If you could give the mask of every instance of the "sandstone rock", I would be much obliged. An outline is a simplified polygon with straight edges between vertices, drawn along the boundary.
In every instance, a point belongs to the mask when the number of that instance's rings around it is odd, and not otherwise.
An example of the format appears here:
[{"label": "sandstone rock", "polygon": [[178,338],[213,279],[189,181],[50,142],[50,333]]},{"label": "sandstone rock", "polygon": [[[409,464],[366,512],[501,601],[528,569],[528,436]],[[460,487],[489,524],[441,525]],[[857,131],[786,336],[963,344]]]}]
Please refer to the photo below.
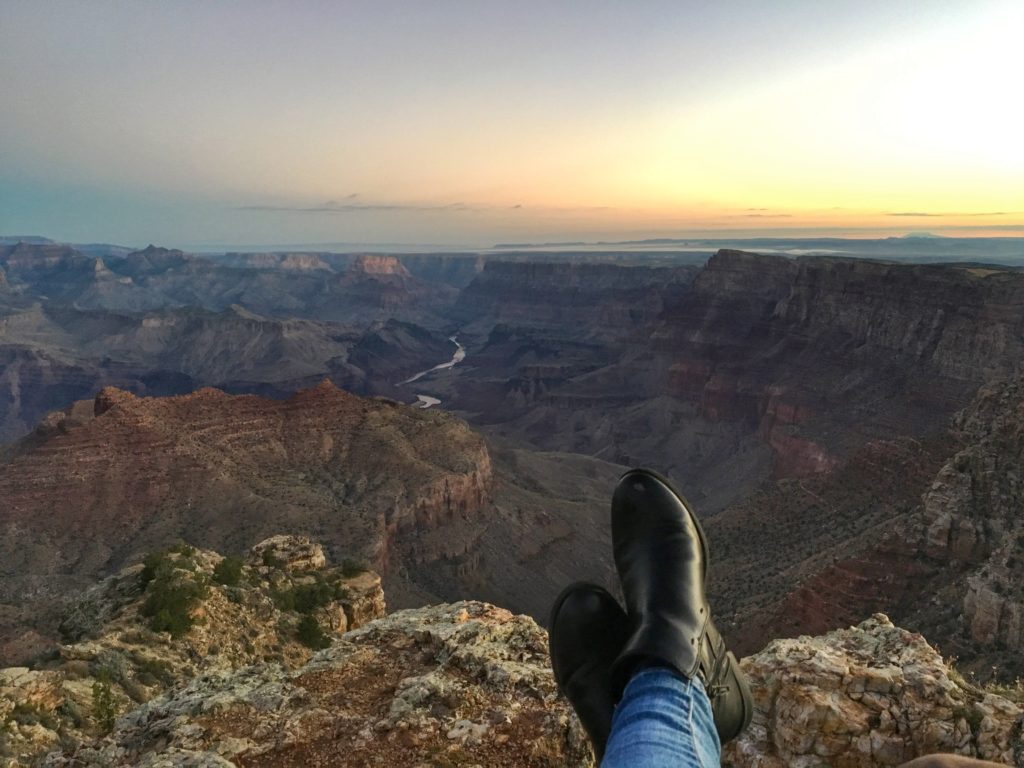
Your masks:
[{"label": "sandstone rock", "polygon": [[1006,698],[967,685],[922,637],[896,627],[883,615],[877,615],[857,626],[822,636],[773,641],[763,651],[741,661],[754,693],[756,709],[752,728],[724,750],[723,765],[756,768],[811,768],[825,764],[839,768],[868,768],[897,765],[919,756],[942,751],[1010,764],[1024,754],[1020,725],[1024,709]]},{"label": "sandstone rock", "polygon": [[[427,534],[474,525],[488,501],[492,477],[490,456],[483,438],[450,414],[407,408],[393,402],[356,396],[324,382],[283,400],[231,395],[208,387],[180,397],[144,398],[115,388],[104,388],[95,399],[96,417],[38,437],[8,462],[0,461],[0,558],[7,570],[0,584],[0,603],[31,607],[38,630],[59,601],[90,584],[98,576],[182,538],[221,551],[242,551],[278,532],[283,519],[300,532],[325,531],[327,551],[356,559],[388,574],[443,559],[446,553],[425,543]],[[299,545],[292,568],[315,568],[323,553],[301,555]]]},{"label": "sandstone rock", "polygon": [[326,565],[326,558],[322,546],[307,537],[287,535],[278,535],[260,542],[251,548],[249,559],[250,565],[263,566],[269,561],[290,572],[296,572],[320,570]]},{"label": "sandstone rock", "polygon": [[350,267],[350,271],[362,273],[368,275],[386,275],[406,278],[410,277],[410,273],[395,256],[378,255],[360,255]]},{"label": "sandstone rock", "polygon": [[588,766],[593,764],[584,735],[565,701],[557,696],[549,665],[545,633],[530,619],[483,603],[466,602],[396,612],[347,634],[300,669],[289,672],[274,664],[201,675],[181,690],[153,700],[121,718],[111,735],[66,755],[52,754],[47,766],[165,765],[169,766],[284,765],[375,765]]},{"label": "sandstone rock", "polygon": [[[76,600],[61,626],[68,643],[60,647],[57,659],[42,662],[42,669],[0,668],[0,724],[8,723],[6,731],[0,730],[0,758],[8,751],[23,756],[21,764],[36,764],[59,743],[66,749],[102,736],[96,686],[109,690],[114,715],[130,716],[131,709],[169,690],[176,690],[199,676],[227,672],[253,664],[271,664],[282,671],[299,668],[313,656],[298,630],[302,611],[314,617],[327,641],[384,615],[385,608],[380,576],[371,572],[356,573],[327,566],[321,546],[303,537],[278,536],[262,543],[257,552],[278,552],[282,558],[267,566],[261,556],[242,568],[236,584],[218,585],[215,571],[224,558],[213,552],[181,546],[155,560],[147,557],[148,584],[141,565],[132,566],[98,584]],[[145,606],[158,582],[199,586],[201,593],[188,610],[193,625],[179,637],[154,630]],[[138,764],[186,766],[226,765],[222,760],[184,748]]]},{"label": "sandstone rock", "polygon": [[1024,520],[1019,512],[1024,506],[1024,476],[1019,468],[1024,464],[1024,378],[1019,377],[982,387],[973,403],[956,417],[953,427],[965,445],[942,468],[924,498],[920,519],[924,534],[920,549],[946,571],[966,573],[956,581],[956,600],[947,611],[962,620],[963,631],[953,636],[947,646],[969,664],[969,668],[988,678],[994,665],[1009,680],[1024,673],[1019,651],[1024,650]]}]

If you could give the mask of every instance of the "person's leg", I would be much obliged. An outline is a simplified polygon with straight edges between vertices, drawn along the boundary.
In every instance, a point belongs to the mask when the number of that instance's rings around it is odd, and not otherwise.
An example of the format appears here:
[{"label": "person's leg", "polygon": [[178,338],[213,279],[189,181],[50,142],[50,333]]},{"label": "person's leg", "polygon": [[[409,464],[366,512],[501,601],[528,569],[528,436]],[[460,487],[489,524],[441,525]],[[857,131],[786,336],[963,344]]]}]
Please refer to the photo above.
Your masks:
[{"label": "person's leg", "polygon": [[720,764],[721,749],[709,699],[700,681],[696,678],[688,679],[669,668],[660,666],[643,668],[631,678],[615,711],[602,768],[711,768]]},{"label": "person's leg", "polygon": [[935,754],[918,758],[904,764],[899,768],[997,768],[999,764],[956,755],[944,754]]},{"label": "person's leg", "polygon": [[613,555],[622,588],[631,633],[611,669],[612,694],[621,693],[638,669],[655,664],[673,669],[685,679],[700,681],[711,700],[711,708],[721,744],[734,739],[749,725],[755,705],[741,667],[714,625],[705,589],[709,560],[709,546],[699,520],[688,503],[663,477],[649,470],[635,469],[624,474],[614,490],[611,509]]},{"label": "person's leg", "polygon": [[[665,479],[647,470],[631,470],[621,478],[611,501],[613,554],[627,608],[625,613],[605,590],[593,585],[577,585],[565,591],[556,602],[549,627],[553,670],[560,690],[566,695],[591,739],[599,758],[610,734],[616,743],[616,754],[603,762],[609,766],[639,765],[654,768],[717,764],[720,745],[737,737],[750,723],[754,703],[741,667],[714,626],[705,592],[709,550],[701,525],[687,503]],[[659,669],[660,684],[651,686],[645,671]],[[681,764],[675,753],[688,748],[692,756]],[[647,762],[637,763],[641,753]]]}]

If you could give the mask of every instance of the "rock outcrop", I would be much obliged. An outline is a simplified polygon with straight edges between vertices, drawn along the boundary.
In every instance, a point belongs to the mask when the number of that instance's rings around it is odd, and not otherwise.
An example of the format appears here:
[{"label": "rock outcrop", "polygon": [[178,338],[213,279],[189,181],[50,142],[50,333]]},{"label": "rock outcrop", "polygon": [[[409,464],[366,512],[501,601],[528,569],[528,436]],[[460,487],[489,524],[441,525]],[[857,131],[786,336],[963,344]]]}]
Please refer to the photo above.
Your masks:
[{"label": "rock outcrop", "polygon": [[144,565],[134,565],[96,585],[75,600],[60,626],[65,640],[56,653],[39,660],[32,669],[21,667],[0,669],[0,765],[36,764],[52,749],[73,751],[108,731],[117,717],[168,691],[177,690],[195,678],[219,674],[256,664],[273,664],[277,670],[297,670],[333,638],[385,615],[384,597],[379,576],[345,563],[340,567],[328,567],[321,546],[303,537],[277,536],[254,547],[246,560],[225,558],[214,552],[183,546],[147,557]]},{"label": "rock outcrop", "polygon": [[[326,382],[284,400],[229,395],[211,388],[172,398],[141,398],[116,389],[105,389],[95,398],[95,418],[83,422],[69,417],[28,440],[0,469],[0,571],[0,600],[25,612],[27,618],[39,621],[55,603],[100,575],[180,539],[227,552],[239,552],[288,525],[305,533],[321,531],[331,557],[357,557],[394,578],[404,569],[441,559],[485,507],[491,481],[490,455],[482,438],[453,416],[437,411],[421,411],[389,401],[356,397]],[[438,531],[436,545],[428,542],[431,531]]]},{"label": "rock outcrop", "polygon": [[723,765],[739,768],[815,768],[824,764],[838,768],[870,768],[896,765],[929,753],[953,753],[1011,765],[1024,765],[1024,737],[1021,732],[1023,710],[1018,700],[968,685],[921,636],[896,627],[882,614],[855,626],[820,636],[774,641],[759,653],[742,661],[755,698],[756,712],[751,728],[724,751]]},{"label": "rock outcrop", "polygon": [[[386,614],[377,575],[323,565],[323,549],[303,537],[277,536],[255,546],[244,561],[229,561],[212,552],[180,548],[152,557],[89,590],[65,621],[65,631],[79,636],[31,668],[0,668],[0,765],[63,768],[130,766],[170,768],[335,765],[594,767],[586,736],[567,702],[558,693],[551,673],[546,633],[531,619],[483,602],[463,601]],[[756,709],[751,729],[725,749],[722,764],[736,768],[882,768],[935,752],[948,752],[1015,765],[1024,765],[1024,689],[981,689],[965,681],[921,636],[898,628],[881,614],[852,628],[776,642],[741,662],[750,679]],[[169,584],[205,586],[188,607],[191,626],[167,633],[152,628],[163,616],[148,609]],[[310,620],[320,632],[308,634]]]},{"label": "rock outcrop", "polygon": [[363,255],[356,258],[349,268],[351,272],[357,272],[367,275],[392,276],[402,278],[410,278],[410,274],[396,256],[374,255]]},{"label": "rock outcrop", "polygon": [[530,619],[484,603],[462,602],[397,612],[344,635],[302,667],[291,671],[275,664],[201,675],[179,690],[150,701],[120,717],[109,735],[74,750],[51,754],[47,766],[170,766],[454,765],[582,767],[593,764],[586,738],[567,703],[557,695],[548,663],[546,634]]},{"label": "rock outcrop", "polygon": [[[1024,520],[1021,515],[1024,499],[1024,378],[1015,378],[984,387],[972,404],[959,415],[952,426],[963,446],[942,467],[924,497],[917,538],[911,540],[925,556],[943,570],[961,575],[946,610],[947,621],[955,617],[960,631],[954,634],[948,647],[980,674],[996,660],[1011,659],[1013,664],[996,664],[1011,675],[1024,675],[1024,664],[1019,657],[1024,648]],[[934,618],[926,615],[921,624],[929,630]]]}]

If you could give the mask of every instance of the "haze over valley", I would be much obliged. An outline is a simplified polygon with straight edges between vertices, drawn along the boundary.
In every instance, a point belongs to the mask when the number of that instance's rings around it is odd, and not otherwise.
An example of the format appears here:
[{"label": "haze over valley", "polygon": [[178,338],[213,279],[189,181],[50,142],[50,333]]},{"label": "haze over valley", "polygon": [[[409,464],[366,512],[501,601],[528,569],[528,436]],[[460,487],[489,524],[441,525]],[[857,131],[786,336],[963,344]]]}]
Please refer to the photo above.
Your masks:
[{"label": "haze over valley", "polygon": [[[542,618],[559,585],[577,575],[612,584],[604,495],[625,466],[652,466],[677,480],[701,511],[728,573],[716,587],[737,643],[753,651],[771,637],[828,629],[870,611],[886,610],[983,670],[995,649],[1023,642],[1011,625],[977,644],[975,618],[953,619],[982,586],[967,587],[966,572],[1013,582],[1016,555],[992,570],[1016,534],[1015,516],[997,522],[977,499],[938,511],[928,501],[953,457],[1003,438],[1015,410],[985,392],[1012,385],[1024,355],[1023,241],[989,242],[993,263],[976,260],[986,241],[972,241],[958,264],[943,241],[931,263],[922,263],[928,240],[900,258],[904,240],[842,244],[863,250],[889,248],[889,259],[738,251],[600,250],[374,254],[316,252],[196,254],[152,246],[138,251],[108,246],[102,253],[37,239],[2,246],[2,423],[8,448],[0,476],[6,502],[6,646],[13,657],[45,647],[64,596],[151,550],[180,539],[228,551],[242,550],[285,527],[323,540],[334,557],[357,554],[381,572],[394,607],[473,595]],[[818,581],[843,591],[831,598],[801,599]],[[921,598],[941,593],[948,611],[921,611]],[[880,575],[895,568],[918,574],[908,587]],[[419,474],[446,489],[426,491],[411,482]],[[996,508],[1017,503],[1016,485],[1009,485]],[[768,526],[754,552],[748,530]],[[409,454],[420,469],[402,469]]]}]

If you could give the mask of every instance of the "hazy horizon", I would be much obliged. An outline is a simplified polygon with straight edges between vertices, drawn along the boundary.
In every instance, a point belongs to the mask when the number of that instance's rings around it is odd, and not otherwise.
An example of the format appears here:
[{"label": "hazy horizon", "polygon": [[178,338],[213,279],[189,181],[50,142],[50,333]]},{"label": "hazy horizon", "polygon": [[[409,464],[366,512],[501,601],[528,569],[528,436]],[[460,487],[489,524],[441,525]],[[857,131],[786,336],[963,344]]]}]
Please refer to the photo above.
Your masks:
[{"label": "hazy horizon", "polygon": [[1024,55],[1015,38],[1024,21],[1024,7],[1010,0],[882,2],[788,0],[768,8],[748,0],[717,4],[678,2],[524,4],[319,2],[226,4],[37,3],[13,0],[0,6],[3,119],[0,128],[0,232],[44,235],[65,241],[232,246],[289,242],[418,243],[481,248],[500,242],[607,241],[664,237],[888,237],[919,231],[958,236],[1024,236],[1024,154],[1017,136],[1024,106],[1015,96]]}]

